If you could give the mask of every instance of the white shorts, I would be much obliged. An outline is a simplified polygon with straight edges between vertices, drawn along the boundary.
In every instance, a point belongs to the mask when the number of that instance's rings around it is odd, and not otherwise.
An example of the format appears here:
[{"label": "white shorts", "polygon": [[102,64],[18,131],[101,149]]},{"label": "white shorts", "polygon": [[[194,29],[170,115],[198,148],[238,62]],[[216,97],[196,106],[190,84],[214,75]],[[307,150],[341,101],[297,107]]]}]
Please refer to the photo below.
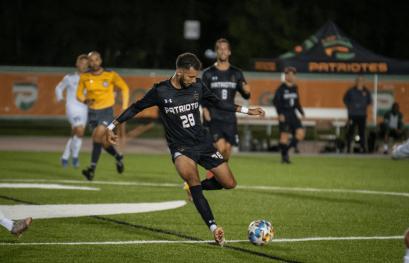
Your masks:
[{"label": "white shorts", "polygon": [[88,108],[86,105],[82,106],[76,105],[71,105],[67,104],[66,107],[66,115],[73,129],[77,126],[81,125],[85,128],[86,127],[88,112]]}]

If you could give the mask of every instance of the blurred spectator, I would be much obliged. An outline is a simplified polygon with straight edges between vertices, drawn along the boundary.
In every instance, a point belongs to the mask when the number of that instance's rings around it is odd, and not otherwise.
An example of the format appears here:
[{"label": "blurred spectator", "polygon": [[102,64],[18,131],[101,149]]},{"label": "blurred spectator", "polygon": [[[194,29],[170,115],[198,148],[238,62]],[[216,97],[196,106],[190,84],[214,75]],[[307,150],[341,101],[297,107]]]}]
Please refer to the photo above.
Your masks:
[{"label": "blurred spectator", "polygon": [[384,116],[384,123],[381,125],[380,136],[384,138],[384,153],[387,154],[388,152],[388,147],[389,137],[390,137],[394,138],[395,142],[397,140],[401,140],[403,136],[406,141],[408,138],[408,134],[407,130],[403,129],[403,116],[401,112],[399,112],[399,105],[398,103],[394,103],[391,110],[388,111]]},{"label": "blurred spectator", "polygon": [[351,152],[350,151],[351,141],[354,135],[355,131],[355,126],[358,125],[358,128],[360,140],[359,141],[361,146],[359,151],[362,153],[366,151],[365,142],[365,133],[367,112],[367,108],[371,103],[371,96],[370,92],[364,85],[365,80],[363,75],[358,75],[356,78],[356,85],[348,90],[344,96],[343,100],[348,109],[347,138],[347,153]]}]

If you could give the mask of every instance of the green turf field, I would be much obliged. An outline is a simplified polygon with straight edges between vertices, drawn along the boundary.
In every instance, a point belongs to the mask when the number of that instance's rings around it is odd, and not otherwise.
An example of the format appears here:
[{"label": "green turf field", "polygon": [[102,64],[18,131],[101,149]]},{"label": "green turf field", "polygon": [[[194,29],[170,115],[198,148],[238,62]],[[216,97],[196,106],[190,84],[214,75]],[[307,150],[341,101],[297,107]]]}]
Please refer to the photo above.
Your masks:
[{"label": "green turf field", "polygon": [[[0,262],[280,262],[402,262],[405,249],[403,234],[409,226],[409,162],[378,158],[348,158],[292,156],[292,165],[280,165],[278,155],[231,156],[229,164],[238,182],[238,189],[205,192],[218,224],[224,228],[227,240],[237,240],[242,242],[230,242],[227,247],[222,248],[203,242],[189,243],[185,241],[212,240],[212,235],[191,203],[175,209],[141,213],[42,219],[34,219],[30,229],[17,239],[0,226]],[[61,153],[35,152],[0,152],[0,183],[37,183],[100,188],[100,191],[0,188],[0,205],[23,205],[27,202],[44,205],[55,204],[90,204],[158,202],[186,200],[186,194],[182,189],[182,183],[173,166],[170,155],[138,154],[126,154],[124,159],[125,171],[122,175],[117,174],[112,156],[101,154],[94,181],[89,184],[77,169],[63,169],[58,162]],[[256,219],[265,219],[272,223],[275,230],[274,242],[265,247],[256,247],[246,241],[247,226]],[[80,161],[83,169],[89,162],[91,153],[80,153]],[[150,185],[120,185],[116,182],[150,183]],[[321,240],[328,237],[337,238],[354,237],[358,239]],[[150,241],[146,243],[119,243],[122,241]],[[95,242],[114,242],[109,244],[95,244]],[[376,237],[392,237],[389,239],[373,239]],[[254,186],[277,187],[260,189]],[[200,169],[200,174],[204,179],[204,170]],[[158,241],[180,241],[174,243]],[[341,191],[323,191],[336,189]],[[314,241],[307,238],[319,238]],[[35,245],[26,243],[41,243]]]}]

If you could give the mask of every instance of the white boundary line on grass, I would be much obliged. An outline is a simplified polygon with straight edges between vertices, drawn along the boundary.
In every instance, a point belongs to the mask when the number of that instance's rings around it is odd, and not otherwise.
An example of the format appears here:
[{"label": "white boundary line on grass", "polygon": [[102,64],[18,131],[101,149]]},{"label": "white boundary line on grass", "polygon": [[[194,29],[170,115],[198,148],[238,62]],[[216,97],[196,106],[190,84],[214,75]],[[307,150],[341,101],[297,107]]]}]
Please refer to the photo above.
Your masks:
[{"label": "white boundary line on grass", "polygon": [[[0,245],[17,245],[15,246],[22,245],[111,245],[134,244],[157,244],[180,243],[213,243],[215,240],[193,241],[177,241],[159,240],[145,241],[117,241],[95,242],[71,242],[61,243],[57,242],[53,243],[0,243]],[[292,239],[273,239],[272,242],[291,242],[314,241],[318,241],[341,240],[374,240],[379,239],[377,240],[394,239],[403,239],[403,236],[377,236],[373,237],[318,237],[314,238]],[[227,240],[227,243],[238,243],[249,242],[248,240]]]},{"label": "white boundary line on grass", "polygon": [[[402,196],[409,197],[409,193],[393,192],[372,191],[366,190],[360,190],[338,189],[329,189],[307,188],[278,187],[254,186],[240,186],[240,185],[235,188],[246,189],[250,189],[273,190],[296,191],[319,192],[336,192],[355,193],[368,194],[385,195],[389,195]],[[158,183],[149,183],[127,182],[116,182],[94,181],[87,181],[65,180],[56,180],[34,179],[1,179],[0,181],[9,181],[32,182],[52,182],[63,183],[86,184],[94,184],[117,185],[124,185],[147,186],[170,187],[182,187],[182,184],[176,184],[166,183],[162,184]]]}]

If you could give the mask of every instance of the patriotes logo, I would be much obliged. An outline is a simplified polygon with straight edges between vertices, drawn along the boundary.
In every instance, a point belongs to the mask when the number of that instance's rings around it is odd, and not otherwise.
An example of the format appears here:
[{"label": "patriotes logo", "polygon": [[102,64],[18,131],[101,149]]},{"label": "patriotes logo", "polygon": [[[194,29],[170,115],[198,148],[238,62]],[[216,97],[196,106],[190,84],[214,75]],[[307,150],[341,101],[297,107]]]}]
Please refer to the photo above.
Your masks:
[{"label": "patriotes logo", "polygon": [[20,109],[26,111],[30,109],[35,103],[38,97],[38,93],[37,84],[33,83],[31,83],[15,82],[12,89],[14,94],[15,93],[18,95],[15,97],[14,104]]},{"label": "patriotes logo", "polygon": [[195,90],[194,97],[196,100],[199,100],[199,95]]},{"label": "patriotes logo", "polygon": [[334,52],[336,58],[342,60],[347,60],[351,59],[355,57],[355,53],[349,51],[354,48],[353,47],[349,39],[348,38],[337,35],[333,35],[321,40],[323,46],[325,50],[326,55],[330,57],[331,57]]}]

